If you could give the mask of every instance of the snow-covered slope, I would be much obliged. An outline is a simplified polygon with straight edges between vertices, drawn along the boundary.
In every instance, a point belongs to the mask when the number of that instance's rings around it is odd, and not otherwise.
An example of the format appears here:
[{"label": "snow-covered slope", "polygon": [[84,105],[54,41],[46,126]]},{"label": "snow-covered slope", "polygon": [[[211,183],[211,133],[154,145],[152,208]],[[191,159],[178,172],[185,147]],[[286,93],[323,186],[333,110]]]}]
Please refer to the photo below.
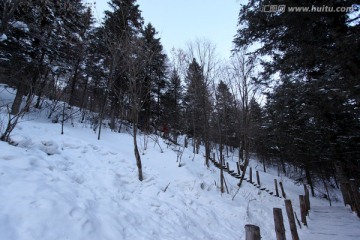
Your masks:
[{"label": "snow-covered slope", "polygon": [[[19,123],[12,135],[16,147],[0,141],[0,240],[56,240],[69,239],[73,240],[164,239],[245,239],[244,230],[245,224],[254,224],[260,226],[262,239],[276,239],[272,213],[273,206],[283,208],[287,238],[291,240],[283,199],[272,196],[245,182],[236,197],[232,199],[237,190],[237,180],[229,175],[225,175],[230,194],[221,195],[218,188],[219,170],[212,165],[209,169],[205,167],[202,154],[193,155],[191,147],[184,150],[182,157],[182,167],[178,166],[175,148],[179,148],[153,136],[140,135],[139,142],[143,159],[144,182],[138,181],[137,170],[133,154],[132,137],[126,133],[115,133],[105,129],[99,142],[94,132],[84,124],[66,125],[64,135],[60,134],[61,126],[50,122],[36,114],[29,114]],[[279,177],[273,173],[264,173],[256,161],[251,162],[252,167],[260,171],[262,185],[272,190],[274,177],[283,181],[287,195],[293,202],[294,210],[299,214],[298,195],[303,193],[303,187],[294,185],[292,181],[284,177]],[[360,222],[348,208],[339,207],[338,219],[347,219],[349,225],[340,227],[335,232],[341,235],[341,239],[357,239],[360,234]],[[315,217],[317,212],[310,213],[308,228],[299,229],[300,239],[339,239],[333,235],[311,238],[322,220]],[[312,205],[327,209],[328,203],[324,200],[311,198]],[[235,166],[236,154],[229,154],[230,166]]]}]

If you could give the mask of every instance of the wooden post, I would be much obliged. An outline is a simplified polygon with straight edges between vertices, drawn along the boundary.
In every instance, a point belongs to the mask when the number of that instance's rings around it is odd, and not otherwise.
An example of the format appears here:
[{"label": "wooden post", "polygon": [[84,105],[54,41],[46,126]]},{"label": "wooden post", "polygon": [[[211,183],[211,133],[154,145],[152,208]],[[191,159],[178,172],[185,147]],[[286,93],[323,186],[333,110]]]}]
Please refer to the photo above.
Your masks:
[{"label": "wooden post", "polygon": [[287,199],[286,198],[286,195],[284,189],[283,184],[284,183],[280,182],[279,183],[282,193],[283,198]]},{"label": "wooden post", "polygon": [[279,197],[279,193],[278,188],[277,179],[274,179],[275,188],[276,196]]},{"label": "wooden post", "polygon": [[285,233],[284,223],[283,220],[282,209],[280,208],[273,208],[273,212],[274,218],[275,228],[277,240],[286,240]]},{"label": "wooden post", "polygon": [[250,173],[249,178],[251,184],[252,182],[252,168],[250,166],[250,171],[249,175]]},{"label": "wooden post", "polygon": [[291,202],[292,201],[288,199],[286,200],[285,201],[285,205],[288,218],[290,227],[291,234],[292,236],[292,240],[299,240],[299,238],[296,225],[295,219]]},{"label": "wooden post", "polygon": [[305,199],[307,213],[306,211],[307,215],[306,213],[307,217],[309,215],[310,205],[309,191],[305,183],[304,185]]},{"label": "wooden post", "polygon": [[213,161],[216,162],[215,153],[213,153]]},{"label": "wooden post", "polygon": [[240,167],[239,162],[236,162],[237,167],[238,175],[240,175]]},{"label": "wooden post", "polygon": [[257,171],[256,170],[257,184],[260,186],[261,185],[260,180],[259,172]]},{"label": "wooden post", "polygon": [[356,211],[355,208],[355,201],[353,193],[349,182],[347,182],[342,185],[344,185],[347,192],[348,203],[350,206],[352,211]]},{"label": "wooden post", "polygon": [[351,179],[350,182],[350,187],[353,198],[353,200],[354,208],[356,212],[358,217],[360,217],[360,195],[358,189],[358,188],[354,179]]},{"label": "wooden post", "polygon": [[227,161],[226,164],[228,171],[230,171],[229,164]]},{"label": "wooden post", "polygon": [[300,206],[301,214],[301,220],[304,225],[307,226],[306,215],[306,207],[305,196],[303,195],[299,195]]},{"label": "wooden post", "polygon": [[246,239],[244,240],[260,240],[261,238],[260,232],[260,228],[259,227],[255,225],[247,224],[246,226],[245,224]]},{"label": "wooden post", "polygon": [[348,193],[349,189],[347,184],[344,183],[346,183],[348,179],[347,179],[343,169],[342,165],[340,161],[339,161],[335,163],[335,166],[337,177],[339,181],[340,185],[340,189],[342,193],[345,206],[348,204],[350,204],[350,201]]}]

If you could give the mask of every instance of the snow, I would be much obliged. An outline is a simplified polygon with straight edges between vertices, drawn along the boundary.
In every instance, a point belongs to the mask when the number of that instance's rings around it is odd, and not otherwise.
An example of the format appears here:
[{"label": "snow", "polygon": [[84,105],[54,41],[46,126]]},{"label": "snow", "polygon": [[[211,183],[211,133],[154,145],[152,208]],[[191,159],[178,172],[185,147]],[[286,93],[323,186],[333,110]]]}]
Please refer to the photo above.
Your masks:
[{"label": "snow", "polygon": [[21,21],[17,21],[9,23],[15,28],[23,30],[25,32],[29,32],[29,28],[27,24]]},{"label": "snow", "polygon": [[7,40],[7,36],[5,34],[1,34],[3,35],[0,35],[0,42],[3,41]]},{"label": "snow", "polygon": [[[0,239],[19,240],[45,239],[49,240],[68,239],[75,240],[150,239],[245,239],[244,227],[247,223],[260,226],[262,239],[276,239],[272,211],[274,207],[282,208],[287,239],[291,239],[284,203],[284,199],[272,196],[265,191],[261,191],[248,182],[244,182],[236,197],[232,199],[237,190],[237,180],[226,173],[225,176],[230,193],[221,195],[218,187],[219,171],[212,163],[209,169],[204,166],[203,149],[199,155],[193,155],[191,145],[185,149],[181,159],[182,165],[176,162],[178,156],[175,150],[179,148],[160,138],[140,134],[139,143],[143,163],[144,181],[140,182],[137,177],[137,170],[133,154],[132,136],[127,133],[116,133],[104,128],[100,140],[88,125],[75,122],[73,127],[69,124],[65,126],[64,135],[60,135],[61,125],[52,123],[45,117],[46,113],[36,112],[25,116],[16,128],[11,136],[15,146],[0,141]],[[360,220],[341,202],[335,202],[331,209],[325,200],[311,197],[312,210],[308,219],[309,227],[298,228],[300,239],[358,239],[360,235]],[[253,158],[250,165],[260,172],[262,186],[273,191],[274,178],[283,182],[287,197],[292,200],[295,213],[300,217],[298,195],[303,193],[303,186],[294,185],[293,181],[283,176],[278,176],[274,169],[269,168],[266,174],[259,163]],[[9,87],[6,91],[0,89],[0,106],[14,94]],[[234,169],[237,153],[231,153],[228,158],[230,166]],[[2,110],[0,117],[0,130],[4,125],[5,115]]]}]

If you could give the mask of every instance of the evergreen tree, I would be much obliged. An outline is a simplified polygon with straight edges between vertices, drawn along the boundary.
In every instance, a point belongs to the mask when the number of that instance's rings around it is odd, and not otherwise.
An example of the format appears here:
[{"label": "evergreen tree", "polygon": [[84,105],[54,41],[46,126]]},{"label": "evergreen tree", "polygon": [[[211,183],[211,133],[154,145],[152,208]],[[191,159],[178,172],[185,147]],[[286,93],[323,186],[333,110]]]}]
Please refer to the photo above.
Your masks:
[{"label": "evergreen tree", "polygon": [[[193,139],[198,141],[203,140],[205,144],[205,155],[206,165],[209,165],[208,160],[210,156],[210,138],[208,130],[209,130],[209,121],[212,105],[211,107],[210,95],[206,85],[205,80],[202,69],[195,59],[189,65],[186,77],[187,89],[185,98],[186,110],[186,117],[188,132],[193,138]],[[194,144],[194,150],[195,150],[195,146],[199,143]]]},{"label": "evergreen tree", "polygon": [[161,99],[163,96],[163,90],[167,81],[166,76],[166,69],[167,67],[165,63],[166,59],[166,56],[163,52],[163,48],[160,41],[160,38],[156,38],[157,33],[154,27],[149,23],[144,29],[142,34],[142,38],[144,42],[144,52],[146,52],[147,56],[150,60],[147,65],[144,69],[144,86],[148,89],[145,93],[144,99],[143,108],[140,115],[140,118],[143,122],[145,129],[148,129],[152,121],[153,125],[162,124],[161,114],[163,114],[163,110],[161,107]]},{"label": "evergreen tree", "polygon": [[183,95],[184,95],[180,77],[176,69],[174,68],[170,76],[170,80],[166,87],[166,91],[162,99],[162,104],[160,104],[164,107],[163,118],[163,123],[168,124],[174,135],[174,141],[177,142],[177,133],[184,131],[183,122]]},{"label": "evergreen tree", "polygon": [[215,95],[215,99],[214,114],[213,118],[216,123],[214,123],[217,127],[217,131],[220,136],[221,140],[223,144],[236,146],[237,142],[235,144],[234,137],[234,129],[236,128],[235,123],[235,116],[236,112],[235,107],[234,97],[230,91],[228,86],[221,80],[217,86]]},{"label": "evergreen tree", "polygon": [[133,132],[134,153],[138,171],[138,177],[141,182],[143,179],[142,164],[137,142],[137,129],[139,121],[139,114],[143,106],[144,98],[148,93],[148,89],[144,84],[144,69],[149,63],[151,59],[144,49],[145,44],[140,37],[143,24],[143,20],[141,13],[135,0],[111,0],[110,5],[112,12],[106,11],[105,21],[103,31],[109,56],[106,61],[109,67],[109,71],[107,83],[107,87],[110,95],[105,94],[104,101],[100,115],[100,121],[104,114],[108,97],[111,101],[110,105],[112,122],[111,127],[114,128],[114,119],[115,113],[119,108],[117,104],[125,104],[118,101],[120,98],[126,99],[129,109],[130,114],[130,119],[133,125]]},{"label": "evergreen tree", "polygon": [[[108,90],[104,98],[100,119],[103,118],[107,108],[106,104],[109,99],[111,123],[110,126],[113,130],[115,127],[115,119],[118,115],[120,108],[124,111],[130,111],[128,102],[129,86],[129,73],[128,64],[131,60],[132,57],[137,57],[133,49],[138,42],[143,26],[143,19],[138,5],[137,5],[135,0],[113,0],[109,2],[111,11],[105,11],[105,15],[104,24],[102,30],[103,37],[107,51],[105,62],[108,69],[108,77],[106,85]],[[129,109],[123,109],[127,107]]]},{"label": "evergreen tree", "polygon": [[[359,179],[358,145],[360,136],[359,107],[359,86],[358,82],[360,59],[357,54],[360,50],[359,37],[360,25],[353,16],[345,12],[290,12],[288,8],[294,5],[291,1],[282,1],[280,5],[286,5],[286,12],[271,13],[260,11],[264,5],[273,5],[277,2],[263,1],[251,1],[241,8],[239,18],[239,31],[234,41],[237,47],[248,46],[260,41],[262,45],[256,50],[257,54],[271,56],[272,60],[264,63],[264,76],[268,77],[276,72],[280,73],[281,84],[269,99],[268,114],[271,118],[268,124],[275,143],[272,149],[278,149],[278,156],[282,162],[289,159],[293,162],[301,165],[305,169],[307,181],[311,184],[311,175],[320,171],[331,173],[336,164],[340,163],[348,177],[355,177]],[[335,7],[348,7],[357,2],[353,1],[327,1],[326,4]],[[307,7],[322,5],[317,1],[306,1],[295,5]]]}]

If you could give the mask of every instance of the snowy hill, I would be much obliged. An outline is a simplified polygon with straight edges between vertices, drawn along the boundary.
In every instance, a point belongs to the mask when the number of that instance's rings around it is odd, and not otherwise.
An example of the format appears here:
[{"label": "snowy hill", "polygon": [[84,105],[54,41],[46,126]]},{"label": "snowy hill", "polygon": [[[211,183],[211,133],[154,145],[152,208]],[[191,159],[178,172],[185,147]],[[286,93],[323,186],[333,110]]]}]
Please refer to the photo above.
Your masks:
[{"label": "snowy hill", "polygon": [[[209,169],[204,166],[203,154],[193,155],[191,147],[185,148],[181,160],[181,168],[177,161],[178,157],[175,150],[180,148],[154,136],[141,135],[139,139],[145,181],[138,181],[137,170],[133,154],[132,137],[127,133],[115,133],[105,129],[99,142],[92,129],[85,124],[76,123],[65,127],[64,135],[60,134],[61,126],[50,122],[39,113],[32,113],[25,116],[12,134],[13,146],[0,141],[0,240],[7,240],[48,240],[69,239],[73,240],[160,239],[245,239],[244,224],[254,224],[260,226],[262,239],[276,239],[272,211],[274,207],[283,208],[287,239],[291,239],[283,198],[275,197],[245,182],[233,201],[232,199],[237,190],[238,180],[227,174],[225,176],[230,193],[221,195],[219,189],[219,170],[212,164]],[[300,239],[349,239],[357,239],[360,235],[360,220],[347,208],[343,207],[341,202],[335,203],[336,214],[333,219],[326,218],[329,209],[327,200],[311,198],[313,208],[308,219],[309,226],[298,230]],[[282,180],[288,198],[292,200],[295,212],[300,216],[298,195],[303,193],[303,186],[297,186],[289,179],[283,176],[278,177],[275,170],[270,169],[265,174],[257,161],[251,160],[251,166],[260,172],[262,186],[272,190],[274,179]],[[234,170],[237,153],[231,153],[227,159]],[[6,116],[2,113],[1,117],[2,125]]]}]

